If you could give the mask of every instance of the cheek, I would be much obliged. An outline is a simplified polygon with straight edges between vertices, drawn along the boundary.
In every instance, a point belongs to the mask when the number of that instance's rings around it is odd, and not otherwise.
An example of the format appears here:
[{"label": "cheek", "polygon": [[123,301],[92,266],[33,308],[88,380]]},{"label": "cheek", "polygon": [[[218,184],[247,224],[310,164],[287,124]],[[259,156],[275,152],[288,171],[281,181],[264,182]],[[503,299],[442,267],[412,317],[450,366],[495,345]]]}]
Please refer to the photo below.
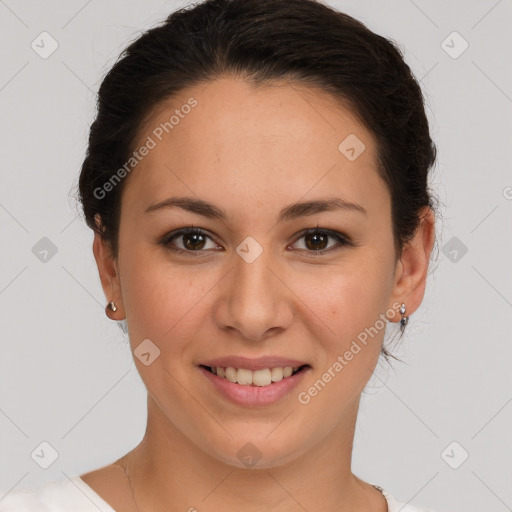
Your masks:
[{"label": "cheek", "polygon": [[[346,262],[345,266],[330,269],[329,277],[321,280],[324,284],[317,290],[313,304],[314,309],[328,329],[329,335],[321,340],[327,352],[334,361],[334,354],[342,354],[353,346],[353,342],[360,345],[362,349],[356,358],[363,364],[371,364],[379,354],[387,323],[381,316],[387,311],[390,294],[392,290],[392,281],[391,274],[392,262],[390,258],[370,248],[359,251],[358,257]],[[357,351],[357,345],[352,350]],[[302,293],[307,294],[305,289]]]},{"label": "cheek", "polygon": [[[318,361],[317,378],[311,388],[303,389],[301,404],[307,402],[320,414],[331,417],[332,421],[340,421],[349,403],[355,403],[374,371],[377,364],[386,330],[387,322],[381,315],[385,314],[389,297],[389,288],[379,276],[379,270],[377,266],[371,268],[362,264],[361,268],[350,267],[350,272],[340,272],[333,276],[315,311],[320,318],[325,319],[323,323],[329,326],[330,336],[318,337],[316,342],[321,343],[325,355]],[[334,402],[340,407],[331,407]]]},{"label": "cheek", "polygon": [[152,251],[134,250],[124,259],[122,273],[123,301],[131,333],[136,339],[153,338],[162,342],[170,336],[179,339],[179,333],[191,328],[191,322],[202,306],[202,301],[218,280],[209,271],[190,266],[171,264],[170,260],[166,261],[165,254],[158,248]]}]

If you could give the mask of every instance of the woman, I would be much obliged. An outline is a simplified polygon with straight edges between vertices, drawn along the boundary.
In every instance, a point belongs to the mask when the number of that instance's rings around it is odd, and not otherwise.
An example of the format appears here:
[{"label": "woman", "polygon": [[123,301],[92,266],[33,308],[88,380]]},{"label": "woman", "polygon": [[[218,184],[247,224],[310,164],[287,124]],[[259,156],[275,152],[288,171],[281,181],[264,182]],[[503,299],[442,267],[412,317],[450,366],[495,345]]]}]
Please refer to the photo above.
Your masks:
[{"label": "woman", "polygon": [[313,0],[209,0],[177,12],[132,43],[104,79],[78,186],[87,224],[94,230],[93,249],[111,320],[125,321],[137,368],[148,391],[148,423],[141,444],[110,465],[27,494],[12,492],[0,502],[0,511],[22,510],[141,511],[252,511],[413,512],[421,509],[397,501],[386,489],[358,478],[351,470],[352,447],[360,397],[380,357],[393,356],[382,346],[386,328],[403,330],[423,299],[428,266],[435,238],[433,200],[428,188],[428,174],[436,155],[423,106],[421,89],[395,46],[354,19]]}]

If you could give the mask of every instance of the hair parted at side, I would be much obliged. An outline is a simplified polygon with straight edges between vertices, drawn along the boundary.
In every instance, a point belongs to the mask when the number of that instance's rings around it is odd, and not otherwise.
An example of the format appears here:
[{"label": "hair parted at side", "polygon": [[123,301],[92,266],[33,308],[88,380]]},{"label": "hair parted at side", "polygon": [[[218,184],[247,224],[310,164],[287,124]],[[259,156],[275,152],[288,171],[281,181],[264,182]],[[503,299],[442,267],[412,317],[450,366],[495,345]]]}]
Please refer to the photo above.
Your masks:
[{"label": "hair parted at side", "polygon": [[[146,31],[126,48],[102,81],[98,94],[97,115],[91,126],[87,151],[79,178],[79,197],[87,225],[107,240],[117,258],[121,197],[126,178],[103,197],[94,193],[129,159],[145,119],[158,104],[189,87],[227,75],[241,76],[255,86],[285,80],[319,88],[343,102],[374,136],[377,145],[379,172],[390,191],[393,233],[397,255],[414,234],[419,224],[423,207],[435,208],[428,183],[428,174],[436,159],[436,147],[431,139],[421,89],[395,43],[371,31],[361,22],[318,1],[312,0],[206,0],[175,11],[160,25]],[[95,223],[96,214],[101,218],[101,226]]]}]

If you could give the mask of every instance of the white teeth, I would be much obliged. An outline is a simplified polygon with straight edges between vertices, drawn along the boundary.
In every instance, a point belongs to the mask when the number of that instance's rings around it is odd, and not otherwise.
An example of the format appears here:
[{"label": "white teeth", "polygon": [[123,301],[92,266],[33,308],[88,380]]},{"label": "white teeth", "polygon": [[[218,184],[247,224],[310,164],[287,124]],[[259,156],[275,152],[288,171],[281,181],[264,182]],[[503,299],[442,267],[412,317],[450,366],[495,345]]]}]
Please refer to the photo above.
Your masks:
[{"label": "white teeth", "polygon": [[271,380],[274,382],[278,382],[282,380],[284,376],[283,373],[283,368],[278,367],[276,368],[272,368],[271,371]]},{"label": "white teeth", "polygon": [[227,367],[225,370],[225,378],[229,381],[233,383],[237,382],[237,371],[235,368],[231,367]]},{"label": "white teeth", "polygon": [[299,367],[280,367],[270,368],[253,371],[248,369],[229,367],[211,367],[211,371],[216,375],[224,378],[233,383],[237,383],[241,385],[246,385],[265,386],[269,385],[273,382],[280,382],[283,378],[291,376]]},{"label": "white teeth", "polygon": [[238,369],[237,372],[237,382],[242,385],[251,385],[253,382],[253,373],[251,370],[245,369]]},{"label": "white teeth", "polygon": [[263,370],[259,370],[252,372],[252,383],[257,386],[266,386],[270,384],[271,384],[272,380],[271,379],[271,370],[269,369],[261,369]]}]

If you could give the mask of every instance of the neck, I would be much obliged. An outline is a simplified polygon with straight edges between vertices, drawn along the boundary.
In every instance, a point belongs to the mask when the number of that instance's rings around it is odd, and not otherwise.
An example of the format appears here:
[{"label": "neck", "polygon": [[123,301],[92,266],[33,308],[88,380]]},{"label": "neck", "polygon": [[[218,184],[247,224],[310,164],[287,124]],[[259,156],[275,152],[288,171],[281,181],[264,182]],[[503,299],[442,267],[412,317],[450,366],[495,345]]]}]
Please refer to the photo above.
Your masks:
[{"label": "neck", "polygon": [[246,510],[249,502],[252,510],[262,509],[283,512],[297,509],[348,512],[367,510],[385,512],[388,508],[381,493],[352,474],[350,466],[358,403],[342,421],[337,429],[326,435],[321,443],[313,444],[292,459],[280,463],[275,461],[261,468],[257,464],[253,467],[241,468],[219,459],[214,452],[208,453],[201,449],[170,422],[148,394],[148,422],[144,438],[138,446],[121,459],[127,470],[138,510],[153,510],[157,512],[208,510],[222,510],[226,512]]}]

